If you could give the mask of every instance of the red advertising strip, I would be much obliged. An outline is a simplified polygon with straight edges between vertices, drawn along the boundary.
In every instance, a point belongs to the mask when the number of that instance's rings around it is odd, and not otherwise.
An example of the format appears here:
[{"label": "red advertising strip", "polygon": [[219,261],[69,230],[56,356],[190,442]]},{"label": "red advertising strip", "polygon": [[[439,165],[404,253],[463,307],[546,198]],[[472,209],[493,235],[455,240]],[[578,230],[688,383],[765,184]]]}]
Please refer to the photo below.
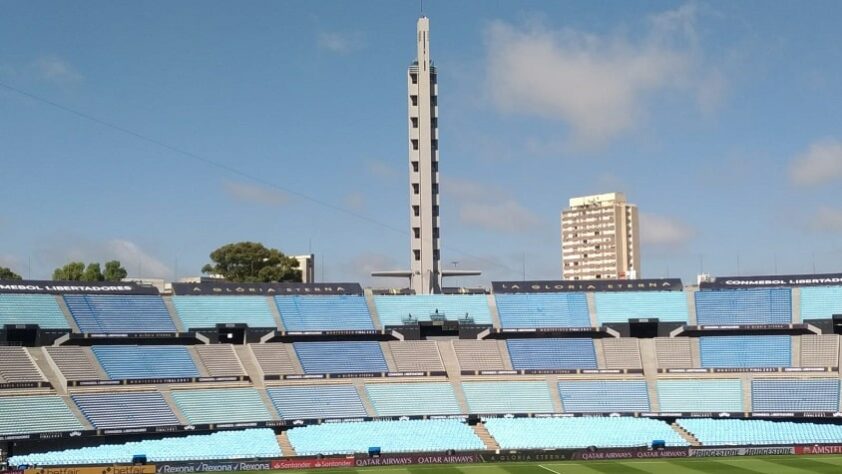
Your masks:
[{"label": "red advertising strip", "polygon": [[795,454],[802,455],[832,454],[842,454],[842,445],[814,445],[808,446],[795,446]]},{"label": "red advertising strip", "polygon": [[324,458],[322,459],[300,459],[302,460],[291,459],[275,460],[271,462],[271,469],[275,470],[298,469],[325,468],[354,467],[355,463],[354,458]]}]

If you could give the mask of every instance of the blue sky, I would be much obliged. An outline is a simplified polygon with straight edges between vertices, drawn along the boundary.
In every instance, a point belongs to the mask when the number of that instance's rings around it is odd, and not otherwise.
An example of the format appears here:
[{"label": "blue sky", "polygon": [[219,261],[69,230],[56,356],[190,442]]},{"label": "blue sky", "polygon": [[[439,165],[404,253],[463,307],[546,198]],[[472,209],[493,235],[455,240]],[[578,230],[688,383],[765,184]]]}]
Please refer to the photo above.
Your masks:
[{"label": "blue sky", "polygon": [[[70,259],[121,259],[132,275],[168,278],[196,275],[215,247],[236,240],[258,240],[292,254],[314,251],[319,259],[318,278],[369,282],[370,270],[404,268],[409,264],[406,95],[406,68],[413,58],[417,1],[85,2],[0,1],[0,82],[227,167],[223,169],[103,126],[0,87],[0,264],[39,279]],[[700,269],[718,275],[842,271],[842,205],[836,196],[842,180],[842,8],[838,1],[788,2],[426,1],[423,8],[431,20],[432,56],[439,69],[443,259],[449,267],[483,269],[485,278],[453,282],[467,285],[508,278],[560,278],[559,214],[572,196],[623,190],[642,212],[644,277],[678,276],[690,281]]]}]

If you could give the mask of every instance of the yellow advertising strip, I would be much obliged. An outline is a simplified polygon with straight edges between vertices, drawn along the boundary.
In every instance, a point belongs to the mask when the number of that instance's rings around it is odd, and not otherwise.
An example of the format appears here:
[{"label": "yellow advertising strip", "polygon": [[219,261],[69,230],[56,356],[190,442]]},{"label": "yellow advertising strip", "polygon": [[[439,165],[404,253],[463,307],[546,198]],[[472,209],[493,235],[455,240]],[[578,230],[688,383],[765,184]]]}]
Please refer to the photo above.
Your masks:
[{"label": "yellow advertising strip", "polygon": [[79,467],[47,467],[35,469],[26,469],[23,474],[155,474],[156,470],[155,465],[111,465],[113,466]]}]

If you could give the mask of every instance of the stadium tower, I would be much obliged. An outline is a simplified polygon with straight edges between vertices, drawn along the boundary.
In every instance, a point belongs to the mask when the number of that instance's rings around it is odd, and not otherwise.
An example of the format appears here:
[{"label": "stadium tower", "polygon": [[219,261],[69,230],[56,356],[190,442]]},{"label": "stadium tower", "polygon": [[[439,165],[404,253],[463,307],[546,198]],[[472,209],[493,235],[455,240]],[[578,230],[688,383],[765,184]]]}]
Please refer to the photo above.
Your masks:
[{"label": "stadium tower", "polygon": [[411,266],[409,272],[401,271],[372,272],[372,276],[409,277],[410,287],[417,294],[435,294],[441,292],[441,281],[443,276],[470,276],[480,274],[474,271],[441,270],[440,257],[439,166],[437,88],[437,72],[430,59],[430,21],[425,15],[418,18],[416,36],[417,56],[408,69],[407,80],[408,86],[409,170]]}]

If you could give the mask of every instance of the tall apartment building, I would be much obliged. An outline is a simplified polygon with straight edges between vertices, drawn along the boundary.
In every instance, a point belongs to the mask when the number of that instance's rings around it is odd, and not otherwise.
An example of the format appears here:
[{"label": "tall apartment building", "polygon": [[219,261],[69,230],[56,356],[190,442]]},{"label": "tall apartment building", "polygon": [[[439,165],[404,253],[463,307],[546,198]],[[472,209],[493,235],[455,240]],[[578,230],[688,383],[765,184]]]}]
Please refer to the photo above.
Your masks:
[{"label": "tall apartment building", "polygon": [[638,211],[635,205],[627,203],[625,195],[621,193],[608,193],[574,198],[569,199],[569,207],[561,213],[562,257],[563,279],[568,280],[613,279],[632,279],[641,277]]}]

